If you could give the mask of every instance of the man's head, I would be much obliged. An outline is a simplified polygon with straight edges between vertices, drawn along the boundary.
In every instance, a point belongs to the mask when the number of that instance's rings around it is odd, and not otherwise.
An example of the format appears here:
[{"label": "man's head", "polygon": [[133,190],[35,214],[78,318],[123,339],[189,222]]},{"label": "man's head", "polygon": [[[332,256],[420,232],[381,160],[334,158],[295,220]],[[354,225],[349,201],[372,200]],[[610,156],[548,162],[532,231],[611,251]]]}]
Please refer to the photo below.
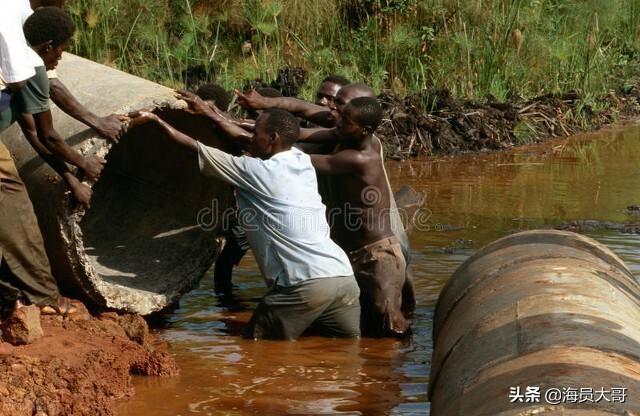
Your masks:
[{"label": "man's head", "polygon": [[267,109],[261,114],[256,121],[252,142],[247,150],[254,156],[263,159],[267,159],[279,152],[289,150],[298,139],[300,130],[298,120],[289,112],[279,109]]},{"label": "man's head", "polygon": [[35,10],[41,7],[53,7],[64,8],[67,2],[67,0],[30,0],[30,5],[33,10]]},{"label": "man's head", "polygon": [[225,89],[219,85],[210,83],[202,84],[197,90],[195,94],[203,100],[215,105],[217,107],[224,111],[228,109],[230,101],[229,95]]},{"label": "man's head", "polygon": [[382,119],[382,110],[376,98],[368,97],[359,97],[353,99],[344,107],[340,118],[337,125],[337,131],[339,136],[345,140],[361,140],[372,134],[379,125]]},{"label": "man's head", "polygon": [[27,41],[43,60],[47,69],[54,69],[58,63],[63,51],[66,50],[75,31],[75,26],[70,17],[61,9],[57,7],[43,7],[35,10],[33,14],[26,19],[23,28],[24,34]]},{"label": "man's head", "polygon": [[329,107],[334,101],[339,90],[350,83],[347,79],[339,75],[331,75],[323,79],[317,91],[316,96],[316,104],[322,106]]},{"label": "man's head", "polygon": [[363,83],[352,83],[343,87],[339,90],[333,103],[329,106],[332,111],[332,116],[335,120],[339,120],[345,106],[354,99],[357,98],[364,97],[375,98],[376,96],[373,90],[367,85]]}]

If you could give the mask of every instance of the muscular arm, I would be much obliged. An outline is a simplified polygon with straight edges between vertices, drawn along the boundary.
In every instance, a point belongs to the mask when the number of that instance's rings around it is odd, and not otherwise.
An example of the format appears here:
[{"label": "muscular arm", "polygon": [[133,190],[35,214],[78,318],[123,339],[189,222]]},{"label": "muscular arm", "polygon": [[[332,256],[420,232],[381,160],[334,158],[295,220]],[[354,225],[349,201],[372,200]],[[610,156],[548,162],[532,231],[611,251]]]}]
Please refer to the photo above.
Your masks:
[{"label": "muscular arm", "polygon": [[262,110],[272,108],[279,108],[300,116],[316,124],[325,125],[331,125],[329,119],[330,111],[327,107],[321,106],[302,100],[290,97],[266,97],[262,96],[254,90],[244,93],[236,92],[238,96],[238,103],[244,107],[256,110]]},{"label": "muscular arm", "polygon": [[105,137],[109,139],[117,142],[124,132],[122,122],[117,115],[112,115],[105,117],[100,117],[85,108],[73,95],[59,79],[55,78],[49,79],[50,87],[50,96],[54,103],[68,115],[92,128]]},{"label": "muscular arm", "polygon": [[230,137],[236,141],[242,146],[248,144],[252,139],[252,134],[243,128],[234,120],[223,115],[217,108],[210,106],[211,111],[206,113],[205,116],[211,120]]},{"label": "muscular arm", "polygon": [[[224,113],[214,105],[205,102],[193,93],[185,90],[177,90],[177,98],[184,100],[187,103],[188,107],[185,111],[191,114],[207,118],[212,121],[230,137],[236,141],[240,146],[244,146],[252,141],[253,134],[240,127],[229,115]],[[157,119],[157,116],[146,112],[145,117],[149,117]]]},{"label": "muscular arm", "polygon": [[366,158],[362,156],[361,152],[354,150],[344,150],[332,155],[318,155],[314,154],[310,156],[312,164],[318,173],[325,175],[339,175],[351,173],[360,174],[364,172],[367,163]]},{"label": "muscular arm", "polygon": [[47,111],[32,115],[32,116],[35,121],[35,125],[37,136],[40,141],[49,151],[63,160],[81,169],[85,170],[86,167],[85,160],[82,155],[81,155],[67,144],[63,138],[57,133],[53,126],[51,111],[47,109]]},{"label": "muscular arm", "polygon": [[34,117],[30,114],[23,113],[18,120],[18,122],[27,140],[44,161],[52,167],[65,181],[72,192],[75,198],[87,208],[90,208],[90,201],[92,193],[91,188],[81,183],[76,176],[72,173],[64,162],[52,154],[47,147],[42,144],[38,138]]},{"label": "muscular arm", "polygon": [[289,97],[265,97],[270,104],[269,108],[279,108],[300,116],[314,123],[325,125],[327,124],[326,119],[330,113],[330,110],[326,107],[295,98]]},{"label": "muscular arm", "polygon": [[336,129],[334,128],[330,129],[324,128],[301,128],[300,130],[299,141],[307,142],[312,143],[325,143],[330,142],[335,143],[339,141]]}]

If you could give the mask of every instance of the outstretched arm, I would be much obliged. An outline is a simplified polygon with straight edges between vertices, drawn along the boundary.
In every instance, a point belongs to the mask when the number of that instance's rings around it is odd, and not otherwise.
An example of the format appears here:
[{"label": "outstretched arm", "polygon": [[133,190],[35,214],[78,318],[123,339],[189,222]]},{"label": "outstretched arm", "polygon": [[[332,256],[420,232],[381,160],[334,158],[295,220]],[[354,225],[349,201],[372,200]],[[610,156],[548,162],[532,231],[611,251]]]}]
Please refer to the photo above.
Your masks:
[{"label": "outstretched arm", "polygon": [[290,97],[265,97],[261,95],[255,90],[251,90],[245,93],[236,90],[239,104],[245,108],[257,110],[262,110],[272,108],[279,108],[300,116],[314,123],[327,125],[328,121],[325,119],[329,116],[330,111],[327,107],[321,106],[302,100]]},{"label": "outstretched arm", "polygon": [[243,145],[252,141],[253,134],[244,129],[231,119],[225,116],[223,112],[213,105],[208,104],[191,92],[180,90],[177,93],[177,98],[184,100],[190,106],[185,110],[191,114],[202,116],[210,119],[231,138]]},{"label": "outstretched arm", "polygon": [[170,139],[192,151],[197,157],[201,172],[206,175],[213,176],[242,189],[263,192],[255,186],[256,181],[252,179],[252,175],[259,175],[258,164],[257,159],[241,157],[235,157],[230,154],[218,149],[201,144],[192,138],[178,131],[161,119],[156,114],[146,111],[142,111],[134,113],[130,113],[131,121],[130,127],[135,127],[150,121],[156,121],[166,133]]},{"label": "outstretched arm", "polygon": [[50,96],[54,103],[67,114],[97,131],[101,135],[117,143],[125,132],[123,121],[125,121],[126,117],[113,114],[105,117],[99,117],[84,107],[73,95],[59,79],[55,78],[49,79],[50,85]]},{"label": "outstretched arm", "polygon": [[324,155],[314,154],[310,155],[312,164],[318,173],[325,175],[339,175],[351,173],[361,174],[365,171],[367,162],[366,158],[362,156],[360,152],[353,150],[344,150],[332,155]]},{"label": "outstretched arm", "polygon": [[307,142],[312,143],[325,143],[330,142],[337,143],[339,140],[336,129],[334,128],[329,129],[325,128],[301,128],[300,130],[299,141]]}]

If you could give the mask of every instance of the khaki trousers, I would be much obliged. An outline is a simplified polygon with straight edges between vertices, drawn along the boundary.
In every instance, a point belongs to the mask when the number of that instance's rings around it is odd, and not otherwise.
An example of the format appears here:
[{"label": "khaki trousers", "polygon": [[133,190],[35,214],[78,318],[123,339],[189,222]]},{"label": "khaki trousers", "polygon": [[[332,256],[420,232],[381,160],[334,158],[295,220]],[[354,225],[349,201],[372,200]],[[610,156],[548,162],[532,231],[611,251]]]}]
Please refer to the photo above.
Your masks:
[{"label": "khaki trousers", "polygon": [[25,186],[18,173],[14,162],[9,151],[0,140],[0,298],[6,301],[25,299],[30,303],[38,305],[55,304],[59,296],[57,284],[51,272],[49,261],[44,246],[43,240],[34,210]]},{"label": "khaki trousers", "polygon": [[358,300],[360,293],[358,286],[353,276],[315,278],[291,287],[282,287],[275,285],[267,292],[257,307],[251,319],[249,332],[249,336],[255,339],[278,339],[293,340],[299,337],[308,329],[320,335],[331,337],[352,338],[360,336],[360,306]]}]

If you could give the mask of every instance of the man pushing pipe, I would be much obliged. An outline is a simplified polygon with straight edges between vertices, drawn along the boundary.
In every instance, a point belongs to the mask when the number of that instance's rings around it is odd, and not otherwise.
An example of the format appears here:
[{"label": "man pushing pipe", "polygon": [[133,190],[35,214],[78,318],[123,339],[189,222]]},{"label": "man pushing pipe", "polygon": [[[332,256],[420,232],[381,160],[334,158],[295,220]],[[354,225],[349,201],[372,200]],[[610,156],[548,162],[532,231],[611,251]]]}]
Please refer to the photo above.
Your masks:
[{"label": "man pushing pipe", "polygon": [[202,144],[177,130],[151,112],[131,113],[133,118],[129,128],[151,121],[156,122],[170,139],[190,150],[202,173],[224,181],[236,187],[238,204],[244,213],[244,228],[262,274],[270,287],[253,314],[248,333],[252,338],[296,339],[309,328],[328,336],[353,338],[360,336],[360,292],[345,252],[331,240],[324,207],[317,189],[316,173],[309,156],[292,146],[299,137],[299,125],[297,119],[286,111],[275,109],[266,111],[258,116],[253,135],[217,114],[214,109],[192,93],[180,92],[179,96],[189,104],[188,112],[209,118],[225,131],[230,138],[244,142],[247,149],[254,157],[246,156],[235,157],[222,151]]},{"label": "man pushing pipe", "polygon": [[[49,104],[49,83],[45,72],[56,67],[63,52],[68,46],[75,29],[73,22],[61,9],[54,7],[42,7],[26,19],[23,29],[19,24],[19,16],[22,11],[19,3],[11,2],[5,6],[0,24],[0,55],[2,64],[0,71],[4,79],[1,84],[11,93],[7,105],[0,112],[0,133],[18,120],[27,139],[34,148],[66,181],[77,200],[88,207],[91,196],[91,189],[80,182],[64,163],[69,162],[81,169],[88,178],[98,178],[106,161],[96,157],[84,157],[69,146],[54,129]],[[36,217],[26,189],[8,149],[0,141],[0,263],[2,267],[0,282],[0,293],[6,303],[14,302],[17,308],[25,302],[40,306],[43,313],[59,313],[65,315],[75,311],[75,307],[65,298],[61,296],[52,273]]]}]

